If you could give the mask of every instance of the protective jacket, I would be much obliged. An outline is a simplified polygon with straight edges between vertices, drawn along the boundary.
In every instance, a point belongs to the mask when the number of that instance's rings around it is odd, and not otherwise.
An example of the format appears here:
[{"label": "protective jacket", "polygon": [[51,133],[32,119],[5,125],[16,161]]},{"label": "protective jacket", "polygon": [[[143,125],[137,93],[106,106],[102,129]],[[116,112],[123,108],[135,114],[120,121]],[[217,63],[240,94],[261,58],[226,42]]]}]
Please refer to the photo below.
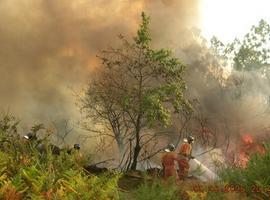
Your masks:
[{"label": "protective jacket", "polygon": [[174,178],[178,179],[177,173],[176,164],[178,160],[178,157],[176,152],[166,152],[162,157],[162,163],[164,170],[164,178],[167,179],[169,177],[176,177]]},{"label": "protective jacket", "polygon": [[189,163],[189,159],[191,155],[192,149],[192,145],[186,142],[185,143],[184,142],[180,148],[178,156],[178,160],[179,172],[178,170],[179,179],[183,179],[188,176],[188,172],[190,167]]}]

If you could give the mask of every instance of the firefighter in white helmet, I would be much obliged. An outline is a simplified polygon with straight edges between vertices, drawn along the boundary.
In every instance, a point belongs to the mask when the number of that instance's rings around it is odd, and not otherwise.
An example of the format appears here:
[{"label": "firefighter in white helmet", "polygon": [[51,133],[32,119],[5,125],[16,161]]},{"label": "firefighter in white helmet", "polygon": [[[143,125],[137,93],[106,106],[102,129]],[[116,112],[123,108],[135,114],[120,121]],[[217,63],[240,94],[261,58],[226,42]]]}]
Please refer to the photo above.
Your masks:
[{"label": "firefighter in white helmet", "polygon": [[173,144],[169,144],[167,148],[165,151],[164,155],[162,157],[162,162],[164,173],[164,178],[165,180],[170,177],[175,177],[173,178],[178,179],[177,171],[176,167],[178,159],[177,153],[175,151],[175,146]]},{"label": "firefighter in white helmet", "polygon": [[192,153],[192,145],[194,142],[194,137],[190,135],[186,138],[185,138],[183,143],[181,147],[180,148],[178,155],[178,164],[179,168],[178,175],[180,180],[184,180],[188,175],[189,167],[190,169],[189,161],[190,159],[194,159],[195,158],[191,155]]}]

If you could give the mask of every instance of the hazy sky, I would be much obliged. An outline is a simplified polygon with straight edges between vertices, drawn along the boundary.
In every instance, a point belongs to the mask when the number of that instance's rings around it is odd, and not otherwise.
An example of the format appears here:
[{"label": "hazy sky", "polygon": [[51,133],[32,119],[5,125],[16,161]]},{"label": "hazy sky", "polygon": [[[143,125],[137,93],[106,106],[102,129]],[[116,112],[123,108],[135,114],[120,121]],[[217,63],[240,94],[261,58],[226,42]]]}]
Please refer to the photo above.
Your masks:
[{"label": "hazy sky", "polygon": [[233,40],[236,36],[239,37],[243,36],[244,34],[248,32],[252,25],[258,24],[259,20],[263,19],[270,23],[270,14],[269,10],[270,6],[270,0],[201,0],[200,5],[201,19],[202,27],[202,31],[203,35],[209,39],[214,35],[218,36],[222,40],[227,42]]}]

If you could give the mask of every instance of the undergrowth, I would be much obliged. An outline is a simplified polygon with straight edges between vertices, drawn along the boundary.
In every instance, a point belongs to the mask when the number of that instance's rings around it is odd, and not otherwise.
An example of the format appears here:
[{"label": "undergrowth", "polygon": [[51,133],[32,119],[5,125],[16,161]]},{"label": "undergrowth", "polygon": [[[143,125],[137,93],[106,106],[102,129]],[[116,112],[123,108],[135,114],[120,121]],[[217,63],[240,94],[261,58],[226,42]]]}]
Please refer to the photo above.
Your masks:
[{"label": "undergrowth", "polygon": [[170,180],[166,183],[163,182],[158,180],[155,180],[155,181],[151,183],[145,182],[144,184],[140,185],[138,189],[134,192],[134,196],[136,200],[154,200],[152,199],[159,200],[180,200],[181,195],[179,192],[179,186],[177,186],[173,180]]},{"label": "undergrowth", "polygon": [[[246,193],[245,197],[266,199],[270,199],[270,149],[268,145],[266,155],[253,155],[246,169],[240,168],[226,168],[219,174],[224,184],[229,186],[227,189],[237,193],[212,192],[205,190],[197,192],[192,190],[191,186],[186,183],[179,184],[170,180],[166,182],[156,179],[142,183],[138,188],[134,188],[130,191],[123,192],[118,186],[121,174],[111,172],[96,176],[84,170],[84,158],[80,157],[79,153],[75,151],[70,155],[63,151],[58,155],[53,155],[49,147],[45,153],[41,153],[37,150],[35,141],[30,142],[23,139],[19,134],[17,128],[18,122],[12,116],[7,116],[0,121],[0,199],[19,200],[25,199],[46,200],[68,200],[72,199],[85,200],[116,200],[121,199],[126,200],[159,200],[196,199],[242,199],[241,192]],[[43,126],[36,126],[32,131],[38,131]],[[45,139],[44,144],[50,144]],[[186,189],[183,188],[186,184]]]},{"label": "undergrowth", "polygon": [[270,150],[269,145],[265,145],[266,147],[266,153],[263,155],[258,154],[254,154],[251,158],[246,168],[229,167],[221,171],[220,176],[230,190],[235,190],[239,192],[246,193],[249,197],[257,198],[270,199]]},{"label": "undergrowth", "polygon": [[53,155],[49,148],[47,149],[46,153],[40,154],[36,148],[35,142],[30,142],[23,139],[17,132],[17,121],[12,116],[5,116],[0,122],[0,199],[18,200],[25,199],[34,199],[41,200],[45,199],[66,200],[75,199],[86,200],[91,199],[95,200],[119,199],[119,196],[117,183],[120,176],[119,174],[109,173],[98,176],[90,174],[83,169],[83,159],[76,152],[70,155],[63,151],[59,156]]}]

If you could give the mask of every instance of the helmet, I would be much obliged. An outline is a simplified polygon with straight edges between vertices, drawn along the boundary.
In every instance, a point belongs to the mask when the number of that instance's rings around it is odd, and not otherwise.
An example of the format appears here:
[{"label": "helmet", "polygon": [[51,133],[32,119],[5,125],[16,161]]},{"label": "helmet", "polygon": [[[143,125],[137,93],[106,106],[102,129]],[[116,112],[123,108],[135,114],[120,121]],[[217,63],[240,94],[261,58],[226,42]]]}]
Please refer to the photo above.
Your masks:
[{"label": "helmet", "polygon": [[30,132],[31,133],[26,134],[28,135],[22,136],[26,139],[29,140],[33,140],[37,139],[36,135],[35,134]]},{"label": "helmet", "polygon": [[170,152],[175,150],[175,148],[174,144],[170,143],[165,150],[166,152]]},{"label": "helmet", "polygon": [[191,135],[190,134],[187,138],[187,140],[189,143],[193,143],[194,141],[194,137]]},{"label": "helmet", "polygon": [[80,148],[80,144],[74,144],[74,149],[79,150]]}]

